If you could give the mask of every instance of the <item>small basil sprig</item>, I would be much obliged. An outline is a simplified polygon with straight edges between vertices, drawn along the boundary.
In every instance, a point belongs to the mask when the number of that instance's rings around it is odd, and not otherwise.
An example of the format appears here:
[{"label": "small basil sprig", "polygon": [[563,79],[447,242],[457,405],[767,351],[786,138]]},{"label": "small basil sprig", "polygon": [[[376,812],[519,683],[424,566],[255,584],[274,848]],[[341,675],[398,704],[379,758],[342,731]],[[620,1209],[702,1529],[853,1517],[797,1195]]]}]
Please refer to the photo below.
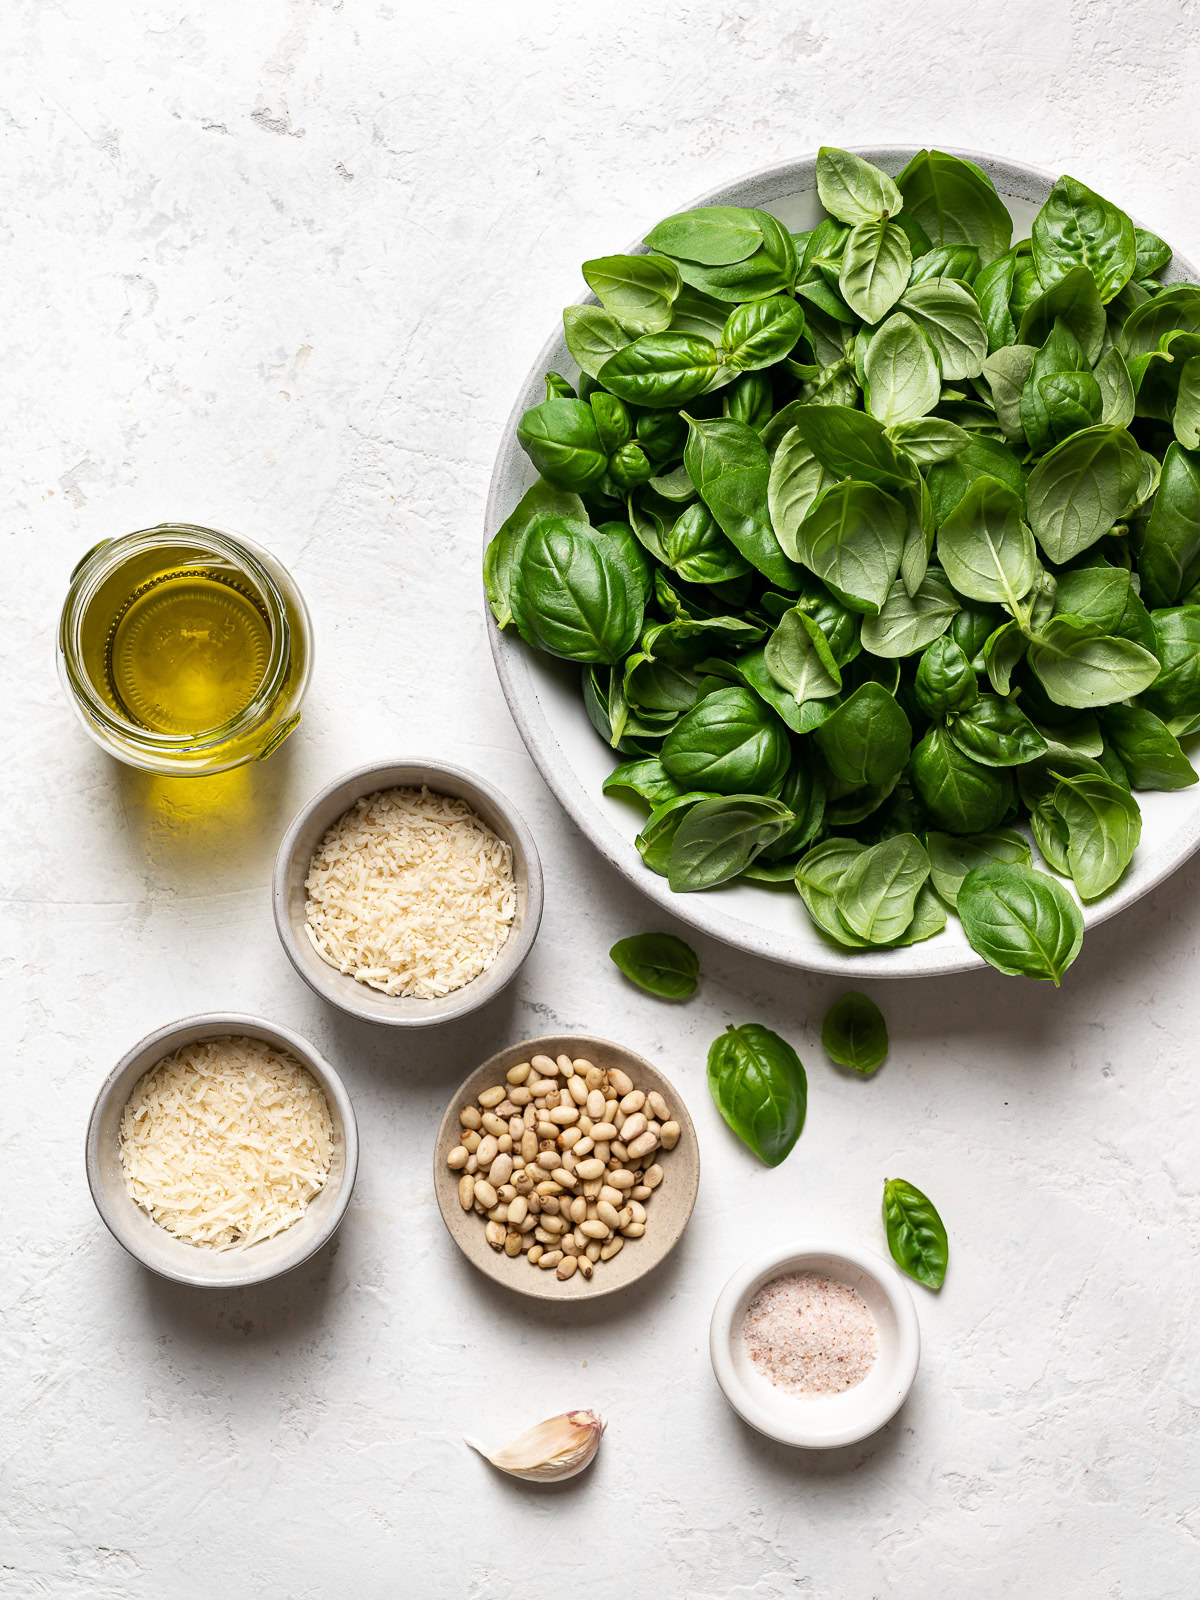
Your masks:
[{"label": "small basil sprig", "polygon": [[748,1023],[730,1027],[711,1044],[708,1054],[708,1080],[713,1099],[726,1123],[767,1166],[778,1166],[791,1151],[804,1125],[807,1101],[807,1076],[795,1049],[773,1031],[758,1023]]},{"label": "small basil sprig", "polygon": [[627,937],[617,942],[610,950],[610,958],[622,973],[639,987],[661,998],[674,999],[686,998],[695,992],[698,983],[699,963],[696,954],[686,942],[674,935],[666,933],[647,933]]},{"label": "small basil sprig", "polygon": [[913,1185],[902,1179],[885,1179],[883,1196],[883,1215],[889,1248],[894,1261],[908,1275],[934,1291],[943,1285],[948,1263],[948,1241],[945,1227],[932,1201]]},{"label": "small basil sprig", "polygon": [[822,1028],[822,1045],[833,1061],[866,1076],[878,1069],[886,1057],[889,1045],[886,1023],[878,1005],[867,996],[857,991],[848,991],[837,1000],[826,1014]]}]

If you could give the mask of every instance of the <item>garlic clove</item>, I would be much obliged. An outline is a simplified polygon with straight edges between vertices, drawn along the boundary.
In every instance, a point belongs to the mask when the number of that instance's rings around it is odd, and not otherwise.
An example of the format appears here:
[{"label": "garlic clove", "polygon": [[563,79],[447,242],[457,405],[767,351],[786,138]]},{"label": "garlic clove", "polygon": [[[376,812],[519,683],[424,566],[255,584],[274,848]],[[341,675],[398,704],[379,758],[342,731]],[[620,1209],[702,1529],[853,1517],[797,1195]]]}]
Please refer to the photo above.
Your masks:
[{"label": "garlic clove", "polygon": [[499,1469],[522,1479],[546,1482],[567,1479],[584,1470],[594,1458],[605,1425],[596,1412],[589,1410],[576,1410],[550,1418],[531,1427],[494,1452],[490,1452],[470,1437],[464,1440]]}]

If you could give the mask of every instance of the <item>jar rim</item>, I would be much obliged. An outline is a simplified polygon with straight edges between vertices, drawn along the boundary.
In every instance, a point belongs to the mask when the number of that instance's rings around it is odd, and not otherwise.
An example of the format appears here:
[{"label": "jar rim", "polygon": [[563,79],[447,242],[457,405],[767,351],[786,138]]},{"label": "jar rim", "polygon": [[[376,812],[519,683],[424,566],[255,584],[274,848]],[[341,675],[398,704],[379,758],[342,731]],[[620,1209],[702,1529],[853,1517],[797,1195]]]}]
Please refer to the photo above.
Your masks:
[{"label": "jar rim", "polygon": [[[194,754],[250,733],[272,705],[287,676],[291,652],[291,632],[284,597],[252,542],[205,526],[181,522],[166,522],[104,540],[87,552],[74,569],[60,618],[58,641],[63,665],[71,689],[87,712],[103,729],[148,753],[186,752]],[[174,734],[151,731],[114,713],[83,666],[80,639],[81,624],[100,584],[121,562],[172,537],[202,553],[211,552],[236,567],[259,591],[270,627],[271,649],[262,679],[248,704],[220,725],[194,733]]]}]

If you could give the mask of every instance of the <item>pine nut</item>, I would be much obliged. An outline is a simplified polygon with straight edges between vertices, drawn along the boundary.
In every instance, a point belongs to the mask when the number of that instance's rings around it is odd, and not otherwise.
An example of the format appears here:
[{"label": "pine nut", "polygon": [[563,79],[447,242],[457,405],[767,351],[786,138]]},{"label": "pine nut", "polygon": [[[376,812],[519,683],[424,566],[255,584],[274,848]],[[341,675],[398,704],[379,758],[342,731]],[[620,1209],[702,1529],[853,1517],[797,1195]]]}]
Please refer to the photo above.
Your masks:
[{"label": "pine nut", "polygon": [[[597,1204],[597,1219],[604,1224],[611,1230],[615,1230],[618,1225],[618,1211],[614,1205],[601,1199]],[[510,1221],[512,1218],[512,1206],[510,1206]]]},{"label": "pine nut", "polygon": [[485,1230],[485,1236],[489,1245],[497,1251],[503,1247],[507,1231],[499,1221],[488,1221]]},{"label": "pine nut", "polygon": [[525,1220],[528,1213],[528,1203],[525,1195],[519,1194],[508,1204],[508,1219],[511,1224],[515,1225]]},{"label": "pine nut", "polygon": [[532,1235],[522,1233],[520,1249],[524,1253],[530,1253],[533,1248],[541,1248],[535,1246]]},{"label": "pine nut", "polygon": [[560,1105],[550,1110],[549,1117],[552,1123],[559,1127],[570,1125],[578,1121],[580,1111],[573,1105]]},{"label": "pine nut", "polygon": [[577,1256],[567,1255],[559,1264],[556,1271],[556,1275],[559,1279],[564,1281],[570,1278],[576,1271],[578,1264]]},{"label": "pine nut", "polygon": [[453,1170],[459,1170],[466,1166],[470,1153],[462,1146],[456,1146],[450,1153],[447,1159],[449,1167]]},{"label": "pine nut", "polygon": [[540,1262],[541,1257],[544,1252],[544,1246],[540,1243],[535,1243],[529,1250],[527,1258],[530,1263],[536,1265]]},{"label": "pine nut", "polygon": [[507,1090],[501,1085],[487,1088],[475,1097],[481,1109],[490,1109],[501,1102],[505,1097]]},{"label": "pine nut", "polygon": [[498,1187],[506,1183],[512,1174],[513,1164],[511,1155],[501,1151],[492,1163],[488,1173],[488,1181],[494,1186]]},{"label": "pine nut", "polygon": [[590,1092],[602,1089],[605,1079],[605,1075],[603,1071],[591,1063],[580,1063],[584,1068],[585,1081]]},{"label": "pine nut", "polygon": [[611,1140],[615,1138],[618,1130],[613,1124],[605,1121],[601,1121],[593,1124],[590,1132],[593,1139],[598,1142]]},{"label": "pine nut", "polygon": [[508,1070],[506,1074],[506,1080],[510,1085],[519,1086],[526,1083],[531,1073],[531,1063],[519,1063]]},{"label": "pine nut", "polygon": [[497,1138],[489,1132],[481,1141],[476,1152],[480,1167],[485,1169],[489,1167],[496,1157],[498,1150]]},{"label": "pine nut", "polygon": [[578,1181],[574,1175],[561,1167],[553,1169],[552,1176],[553,1180],[563,1188],[574,1191]]},{"label": "pine nut", "polygon": [[567,1228],[561,1216],[543,1216],[541,1226],[549,1233],[555,1235],[562,1234]]},{"label": "pine nut", "polygon": [[[536,1192],[529,1197],[530,1211],[536,1214],[558,1215],[561,1203],[558,1194],[550,1194],[542,1195]],[[556,1190],[558,1185],[552,1185]]]},{"label": "pine nut", "polygon": [[510,1118],[517,1111],[517,1106],[510,1098],[506,1097],[495,1109],[495,1114],[504,1119]]},{"label": "pine nut", "polygon": [[644,1223],[636,1222],[631,1222],[622,1229],[623,1235],[627,1238],[639,1238],[643,1236],[645,1232],[645,1227]]},{"label": "pine nut", "polygon": [[522,1237],[518,1232],[508,1232],[505,1237],[503,1246],[505,1254],[510,1258],[518,1255],[521,1251]]},{"label": "pine nut", "polygon": [[567,1085],[570,1096],[577,1105],[582,1106],[588,1102],[589,1094],[585,1082],[580,1076],[576,1075],[569,1078]]},{"label": "pine nut", "polygon": [[481,1113],[473,1106],[466,1106],[460,1112],[459,1117],[460,1125],[470,1130],[477,1130],[481,1124]]},{"label": "pine nut", "polygon": [[600,1248],[599,1259],[605,1261],[612,1259],[623,1248],[624,1240],[621,1236],[617,1236]]},{"label": "pine nut", "polygon": [[632,1188],[636,1181],[632,1173],[624,1169],[620,1168],[609,1173],[607,1181],[610,1186],[620,1190],[627,1190]]},{"label": "pine nut", "polygon": [[601,1160],[607,1165],[610,1158],[610,1142],[606,1140],[595,1143],[594,1151],[596,1158]]},{"label": "pine nut", "polygon": [[559,1249],[554,1249],[543,1254],[538,1263],[540,1269],[547,1270],[556,1267],[563,1258],[563,1252]]},{"label": "pine nut", "polygon": [[534,1097],[542,1097],[552,1090],[557,1090],[557,1083],[551,1079],[540,1078],[533,1081],[529,1086]]},{"label": "pine nut", "polygon": [[647,1103],[651,1114],[662,1123],[670,1119],[670,1110],[663,1096],[657,1091],[650,1091],[647,1096]]},{"label": "pine nut", "polygon": [[588,1094],[586,1100],[587,1112],[594,1122],[604,1118],[606,1102],[603,1093],[598,1089],[593,1089]]},{"label": "pine nut", "polygon": [[624,1095],[633,1091],[633,1082],[623,1070],[609,1066],[608,1073],[609,1082],[613,1089],[617,1091],[618,1095]]},{"label": "pine nut", "polygon": [[674,1149],[678,1142],[681,1135],[681,1128],[678,1122],[670,1120],[662,1124],[660,1138],[663,1149],[669,1151]]},{"label": "pine nut", "polygon": [[640,1202],[648,1199],[652,1191],[644,1184],[636,1184],[633,1189],[629,1191],[629,1196],[631,1200],[635,1200]]},{"label": "pine nut", "polygon": [[581,1277],[590,1280],[593,1275],[594,1269],[593,1261],[589,1256],[585,1255],[577,1259],[578,1263],[578,1269]]},{"label": "pine nut", "polygon": [[536,1192],[539,1197],[552,1197],[561,1194],[561,1186],[551,1179],[544,1179],[536,1185]]},{"label": "pine nut", "polygon": [[641,1223],[645,1223],[647,1217],[647,1213],[644,1205],[637,1201],[631,1200],[629,1204],[629,1210],[631,1211],[633,1220]]},{"label": "pine nut", "polygon": [[663,1168],[657,1163],[647,1169],[644,1175],[644,1185],[652,1190],[661,1183],[663,1176]]},{"label": "pine nut", "polygon": [[621,1191],[607,1183],[602,1186],[597,1200],[616,1206],[624,1203]]},{"label": "pine nut", "polygon": [[583,1234],[585,1238],[601,1241],[606,1240],[612,1231],[607,1223],[598,1219],[585,1221],[577,1225],[577,1231]]},{"label": "pine nut", "polygon": [[594,1263],[600,1258],[602,1247],[600,1242],[596,1240],[589,1240],[586,1246],[585,1255],[587,1259]]},{"label": "pine nut", "polygon": [[473,1176],[478,1169],[478,1164],[477,1157],[472,1152],[468,1157],[465,1167],[465,1171]]},{"label": "pine nut", "polygon": [[569,1208],[569,1214],[573,1223],[578,1223],[586,1220],[588,1209],[587,1201],[580,1195],[572,1199]]},{"label": "pine nut", "polygon": [[458,1188],[460,1204],[465,1211],[471,1210],[474,1200],[474,1189],[475,1181],[473,1177],[466,1175],[460,1179]]},{"label": "pine nut", "polygon": [[521,1136],[521,1156],[528,1163],[534,1161],[538,1152],[538,1141],[535,1131],[527,1128]]},{"label": "pine nut", "polygon": [[657,1134],[648,1130],[637,1136],[628,1147],[629,1159],[639,1160],[648,1155],[659,1147],[659,1139]]},{"label": "pine nut", "polygon": [[519,1150],[520,1142],[524,1132],[524,1124],[521,1116],[515,1115],[509,1118],[508,1127],[508,1135],[514,1148]]},{"label": "pine nut", "polygon": [[544,1054],[539,1054],[531,1057],[531,1068],[542,1077],[556,1077],[559,1071],[556,1061]]},{"label": "pine nut", "polygon": [[498,1138],[502,1134],[507,1131],[506,1122],[493,1112],[489,1111],[484,1113],[481,1119],[481,1123],[486,1133]]},{"label": "pine nut", "polygon": [[647,1118],[640,1112],[635,1112],[627,1115],[620,1131],[622,1141],[628,1146],[640,1135],[647,1130]]},{"label": "pine nut", "polygon": [[[578,1140],[572,1141],[569,1147],[576,1158],[588,1156],[595,1148],[594,1141],[586,1135],[581,1135]],[[575,1131],[569,1128],[562,1138],[567,1145],[567,1135]]]},{"label": "pine nut", "polygon": [[577,1164],[576,1169],[577,1175],[584,1180],[598,1179],[603,1176],[605,1169],[604,1163],[597,1158],[593,1157],[585,1159]]},{"label": "pine nut", "polygon": [[627,1114],[641,1111],[646,1102],[646,1095],[641,1090],[631,1090],[622,1097],[618,1107]]},{"label": "pine nut", "polygon": [[533,1097],[529,1087],[522,1086],[514,1089],[510,1092],[510,1098],[513,1104],[522,1109],[532,1104]]},{"label": "pine nut", "polygon": [[478,1177],[474,1180],[475,1188],[475,1200],[482,1203],[488,1210],[497,1204],[497,1197],[495,1189],[486,1179]]},{"label": "pine nut", "polygon": [[468,1130],[462,1135],[461,1143],[470,1153],[476,1153],[482,1137],[478,1131],[474,1130]]}]

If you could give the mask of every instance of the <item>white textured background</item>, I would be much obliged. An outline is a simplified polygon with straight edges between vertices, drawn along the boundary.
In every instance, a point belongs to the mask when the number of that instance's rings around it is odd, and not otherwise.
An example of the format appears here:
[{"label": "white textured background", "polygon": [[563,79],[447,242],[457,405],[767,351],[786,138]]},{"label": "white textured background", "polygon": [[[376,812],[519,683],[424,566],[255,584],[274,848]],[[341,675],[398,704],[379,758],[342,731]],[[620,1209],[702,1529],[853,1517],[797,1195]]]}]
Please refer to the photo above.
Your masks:
[{"label": "white textured background", "polygon": [[[478,580],[484,488],[513,391],[563,303],[579,293],[577,266],[712,184],[826,143],[935,142],[988,149],[1082,176],[1196,256],[1200,13],[1185,0],[847,0],[819,5],[720,0],[581,4],[297,0],[9,0],[3,7],[2,456],[9,501],[3,544],[5,919],[0,959],[7,1053],[0,1130],[0,1594],[84,1600],[522,1600],[533,1595],[729,1600],[957,1600],[961,1595],[1195,1600],[1200,1543],[1197,1358],[1196,866],[1089,939],[1061,994],[987,975],[875,989],[892,1026],[893,1056],[873,1081],[849,1081],[821,1059],[816,1030],[838,984],[756,964],[701,940],[703,993],[672,1009],[626,987],[603,953],[616,937],[660,921],[573,833],[526,758],[492,674]],[[95,1217],[83,1178],[83,1129],[97,1082],[143,1031],[191,1010],[232,1007],[275,1017],[307,1033],[344,1072],[358,1107],[364,1149],[356,1199],[334,1250],[274,1287],[213,1297],[155,1280],[126,1259]],[[274,939],[267,888],[275,838],[300,799],[352,762],[436,752],[485,770],[519,802],[538,837],[549,881],[542,938],[515,991],[472,1022],[401,1040],[325,1011],[292,973]],[[675,1258],[628,1302],[547,1313],[493,1290],[455,1255],[434,1208],[426,1169],[436,1120],[457,1080],[498,1044],[553,1027],[607,1030],[660,1061],[697,1116],[706,1168],[696,1219]],[[269,766],[204,789],[122,771],[87,742],[53,677],[53,628],[71,565],[97,539],[171,516],[239,529],[271,546],[301,581],[318,627],[317,670],[301,730]],[[940,1298],[916,1290],[926,1349],[913,1399],[869,1444],[820,1458],[777,1448],[741,1426],[712,1383],[705,1343],[716,1291],[748,1253],[802,1230],[829,1229],[877,1247],[883,1175],[905,1175],[937,1199],[952,1235],[952,1269]],[[726,1021],[760,1019],[792,1038],[810,1068],[809,1124],[789,1162],[769,1173],[726,1135],[703,1087],[704,1050]],[[593,1472],[549,1493],[501,1480],[459,1442],[464,1429],[493,1439],[566,1405],[599,1405],[611,1427]]]}]

